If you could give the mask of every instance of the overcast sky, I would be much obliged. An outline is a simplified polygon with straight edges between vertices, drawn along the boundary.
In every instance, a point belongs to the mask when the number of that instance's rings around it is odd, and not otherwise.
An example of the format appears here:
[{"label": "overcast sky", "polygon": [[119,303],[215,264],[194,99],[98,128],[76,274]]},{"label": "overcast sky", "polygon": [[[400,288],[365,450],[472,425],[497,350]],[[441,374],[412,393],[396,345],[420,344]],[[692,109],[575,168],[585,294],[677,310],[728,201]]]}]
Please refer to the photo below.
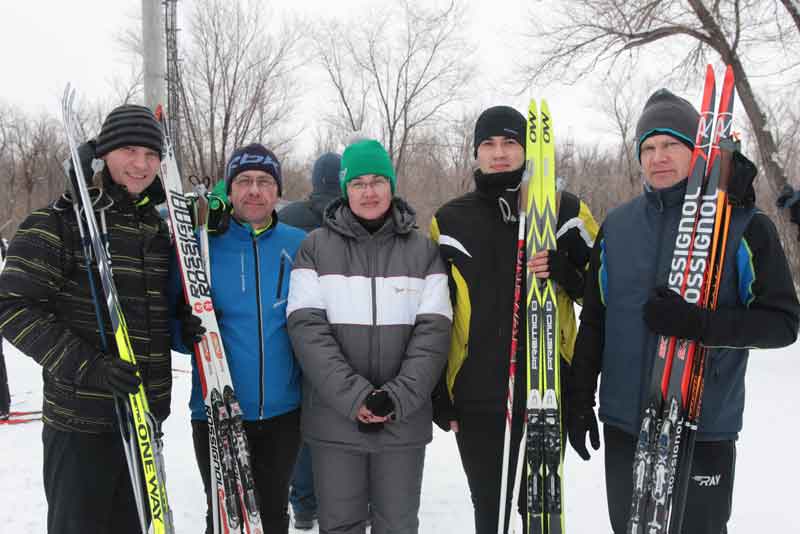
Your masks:
[{"label": "overcast sky", "polygon": [[[86,100],[109,98],[114,77],[125,76],[130,70],[128,57],[116,40],[120,32],[137,24],[133,17],[140,10],[141,0],[91,0],[53,1],[31,0],[16,2],[3,0],[0,4],[0,63],[2,69],[0,100],[34,112],[48,111],[56,116],[60,96],[67,81],[71,81]],[[511,91],[520,89],[500,85],[498,81],[508,79],[522,41],[519,36],[529,8],[536,6],[544,16],[546,3],[527,0],[506,0],[495,2],[480,1],[468,2],[468,20],[470,35],[475,37],[479,62],[479,74],[474,81],[473,96],[467,107],[479,110],[497,104],[509,104],[523,112],[531,95],[548,98],[556,124],[556,134],[562,137],[568,133],[582,141],[605,135],[606,142],[613,141],[608,123],[595,108],[597,91],[591,84],[573,87],[551,85],[544,88],[533,88],[518,96]],[[363,0],[278,0],[264,4],[271,15],[297,14],[314,18],[346,14],[357,18],[365,4]],[[301,110],[298,119],[302,126],[313,132],[312,115]],[[179,10],[186,11],[190,5],[190,0],[179,0]],[[299,144],[310,143],[308,139],[300,139]]]}]

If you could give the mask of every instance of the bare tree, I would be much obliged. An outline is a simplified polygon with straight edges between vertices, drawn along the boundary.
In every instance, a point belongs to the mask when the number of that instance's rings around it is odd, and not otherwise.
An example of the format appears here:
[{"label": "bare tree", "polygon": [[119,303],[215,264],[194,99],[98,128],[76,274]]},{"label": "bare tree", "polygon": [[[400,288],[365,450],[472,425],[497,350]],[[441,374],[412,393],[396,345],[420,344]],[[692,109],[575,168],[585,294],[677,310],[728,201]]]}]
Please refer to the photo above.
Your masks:
[{"label": "bare tree", "polygon": [[182,54],[184,71],[182,76],[183,106],[186,134],[184,162],[191,172],[204,176],[221,177],[226,156],[235,147],[248,142],[263,142],[278,152],[284,151],[291,137],[282,127],[286,118],[292,113],[296,91],[292,91],[293,73],[298,61],[299,25],[286,23],[277,31],[266,31],[270,25],[261,14],[263,6],[252,1],[247,8],[241,3],[222,0],[199,0],[194,3],[185,37],[187,41]]},{"label": "bare tree", "polygon": [[315,31],[316,54],[336,95],[340,110],[340,124],[355,130],[376,129],[391,155],[398,173],[402,178],[407,175],[405,164],[415,131],[436,120],[442,119],[462,97],[471,73],[471,51],[463,35],[464,10],[454,0],[442,8],[417,6],[407,0],[399,3],[386,5],[344,33],[336,23],[326,24],[326,29]]},{"label": "bare tree", "polygon": [[634,141],[636,125],[643,101],[642,97],[638,91],[638,85],[632,83],[633,74],[627,68],[607,76],[601,90],[603,95],[602,110],[613,125],[619,137],[619,143],[617,153],[617,164],[623,171],[624,176],[633,188],[640,183],[640,175]]},{"label": "bare tree", "polygon": [[[601,62],[609,61],[612,66],[622,57],[629,56],[636,59],[638,51],[655,43],[692,44],[674,67],[693,71],[708,60],[707,55],[711,50],[734,69],[737,92],[753,128],[765,174],[774,190],[779,190],[788,180],[776,156],[777,147],[762,105],[756,97],[745,67],[749,45],[764,45],[775,32],[775,21],[766,2],[755,0],[736,0],[725,2],[704,3],[700,0],[570,0],[559,3],[563,10],[564,21],[556,24],[552,31],[535,34],[536,39],[545,38],[549,45],[541,60],[530,66],[529,74],[532,78],[547,75],[563,76],[569,72],[577,74],[592,70]],[[789,10],[795,4],[783,2]],[[660,57],[667,55],[662,47]]]},{"label": "bare tree", "polygon": [[21,220],[34,208],[44,205],[54,199],[63,189],[63,173],[60,162],[64,152],[61,128],[59,123],[47,115],[32,117],[12,106],[0,105],[0,174],[3,184],[0,194],[0,225],[6,225],[11,221],[8,228],[8,235],[13,231]]},{"label": "bare tree", "polygon": [[780,0],[780,2],[786,10],[790,16],[798,32],[800,32],[800,6],[798,6],[794,0]]}]

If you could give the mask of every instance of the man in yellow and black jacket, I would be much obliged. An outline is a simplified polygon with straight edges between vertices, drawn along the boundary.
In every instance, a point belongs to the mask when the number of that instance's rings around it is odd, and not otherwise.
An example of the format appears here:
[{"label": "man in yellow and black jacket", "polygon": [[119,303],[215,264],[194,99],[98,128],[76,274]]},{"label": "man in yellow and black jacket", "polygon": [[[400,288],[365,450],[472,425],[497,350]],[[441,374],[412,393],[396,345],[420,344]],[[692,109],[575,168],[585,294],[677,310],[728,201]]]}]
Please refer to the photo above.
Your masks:
[{"label": "man in yellow and black jacket", "polygon": [[[447,264],[454,310],[452,339],[445,376],[434,394],[435,422],[444,429],[455,432],[463,467],[469,483],[475,516],[476,534],[496,534],[499,511],[499,495],[509,367],[518,223],[516,217],[519,189],[525,162],[524,142],[526,123],[524,116],[510,106],[495,106],[484,111],[476,121],[474,141],[476,162],[475,190],[442,205],[431,222],[431,234]],[[583,295],[584,274],[598,227],[586,204],[570,193],[561,192],[557,196],[558,211],[557,251],[544,251],[529,259],[529,268],[539,277],[549,277],[558,284],[557,294],[562,344],[560,349],[563,367],[571,361],[576,329],[572,303]],[[511,442],[511,464],[507,472],[513,477],[522,428],[526,384],[525,335],[519,334]],[[510,492],[505,514],[510,511]]]}]

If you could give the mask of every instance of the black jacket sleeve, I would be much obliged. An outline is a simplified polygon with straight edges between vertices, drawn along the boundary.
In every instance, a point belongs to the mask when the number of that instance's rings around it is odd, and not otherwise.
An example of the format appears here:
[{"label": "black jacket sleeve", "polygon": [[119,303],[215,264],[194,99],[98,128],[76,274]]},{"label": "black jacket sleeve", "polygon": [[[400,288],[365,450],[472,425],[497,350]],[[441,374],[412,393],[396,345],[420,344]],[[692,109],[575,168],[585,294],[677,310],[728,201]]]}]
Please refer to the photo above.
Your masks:
[{"label": "black jacket sleeve", "polygon": [[65,273],[68,263],[68,246],[62,238],[62,225],[59,221],[60,215],[51,209],[34,211],[20,226],[9,247],[7,262],[0,278],[0,333],[22,352],[31,357],[55,377],[66,383],[80,383],[88,367],[103,354],[57,317],[49,308],[61,290],[69,281]]},{"label": "black jacket sleeve", "polygon": [[749,248],[753,278],[749,293],[743,305],[731,308],[720,308],[710,313],[702,340],[704,345],[712,347],[761,348],[775,348],[789,345],[796,340],[800,321],[800,306],[790,270],[774,224],[765,214],[759,212],[753,216],[743,235],[744,244]]},{"label": "black jacket sleeve", "polygon": [[605,315],[606,311],[600,282],[601,260],[601,254],[603,242],[603,227],[599,231],[590,256],[583,299],[583,306],[580,317],[581,321],[577,336],[567,389],[570,405],[577,407],[594,406],[594,400],[598,376],[602,365],[602,358],[604,342]]}]

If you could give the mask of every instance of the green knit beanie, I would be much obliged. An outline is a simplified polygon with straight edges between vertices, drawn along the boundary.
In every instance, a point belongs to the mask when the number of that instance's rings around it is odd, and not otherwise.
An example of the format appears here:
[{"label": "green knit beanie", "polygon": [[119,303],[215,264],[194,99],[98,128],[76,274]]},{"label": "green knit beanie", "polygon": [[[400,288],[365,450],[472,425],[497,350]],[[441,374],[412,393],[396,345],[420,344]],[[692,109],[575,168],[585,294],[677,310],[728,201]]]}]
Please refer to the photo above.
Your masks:
[{"label": "green knit beanie", "polygon": [[366,174],[373,174],[386,177],[390,181],[392,195],[396,189],[396,178],[391,159],[381,143],[375,140],[362,140],[350,145],[344,150],[341,159],[340,184],[343,196],[347,199],[347,184],[353,179]]}]

